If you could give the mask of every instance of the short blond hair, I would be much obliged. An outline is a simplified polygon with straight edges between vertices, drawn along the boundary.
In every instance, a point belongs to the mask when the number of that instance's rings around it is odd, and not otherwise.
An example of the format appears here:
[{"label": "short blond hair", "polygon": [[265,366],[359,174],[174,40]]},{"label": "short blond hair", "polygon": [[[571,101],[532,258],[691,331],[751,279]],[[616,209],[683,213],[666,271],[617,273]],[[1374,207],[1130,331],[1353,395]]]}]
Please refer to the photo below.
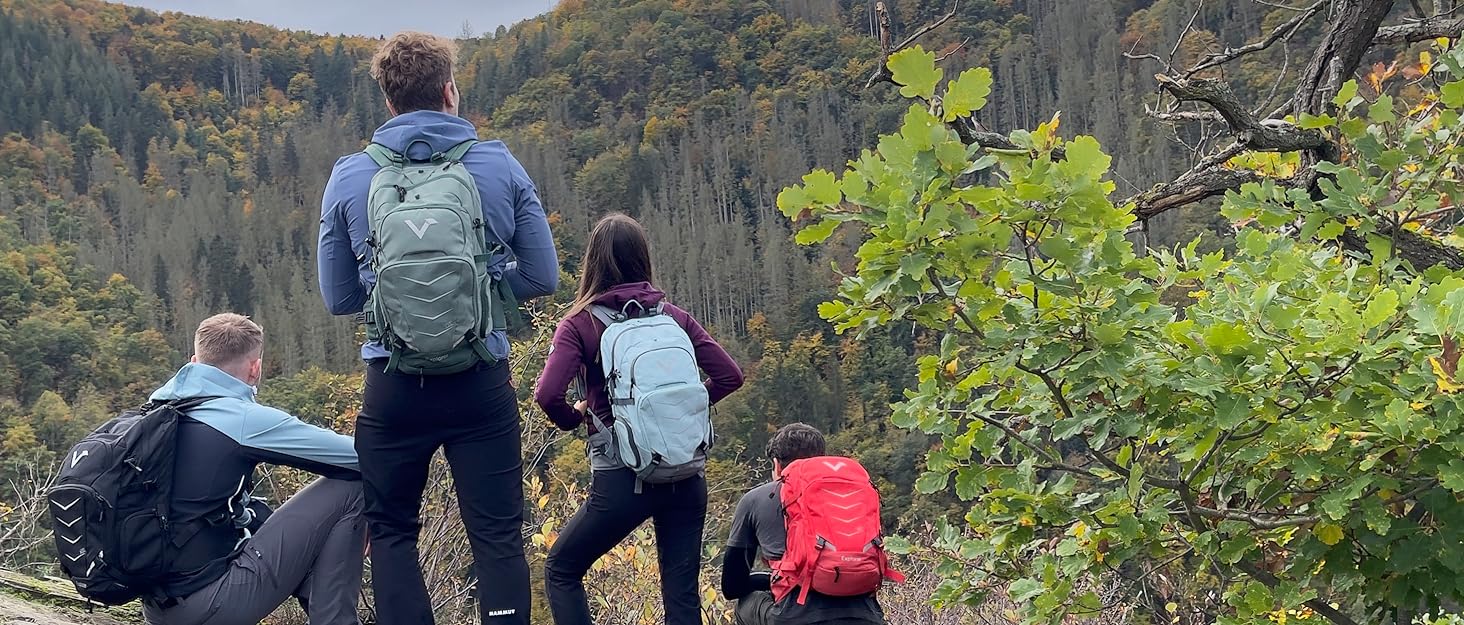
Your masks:
[{"label": "short blond hair", "polygon": [[233,313],[223,313],[209,317],[200,323],[196,332],[194,342],[194,353],[199,362],[215,366],[228,366],[236,364],[245,359],[257,358],[262,353],[263,341],[263,330],[259,325],[246,316]]},{"label": "short blond hair", "polygon": [[371,59],[370,74],[378,83],[383,93],[398,114],[421,110],[441,111],[445,104],[443,93],[444,85],[451,80],[456,58],[456,44],[451,40],[428,33],[406,31],[398,33],[385,41]]}]

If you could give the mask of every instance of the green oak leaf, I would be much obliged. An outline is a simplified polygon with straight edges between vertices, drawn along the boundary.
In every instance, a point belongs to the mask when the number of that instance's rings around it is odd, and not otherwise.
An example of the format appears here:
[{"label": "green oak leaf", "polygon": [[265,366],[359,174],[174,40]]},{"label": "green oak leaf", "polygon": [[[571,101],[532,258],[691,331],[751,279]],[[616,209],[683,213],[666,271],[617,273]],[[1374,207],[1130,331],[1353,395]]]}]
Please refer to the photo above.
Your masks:
[{"label": "green oak leaf", "polygon": [[920,45],[897,52],[889,57],[887,64],[894,81],[901,86],[900,94],[908,98],[922,98],[928,100],[934,96],[936,86],[943,76],[943,70],[935,66],[936,57],[934,53],[925,51]]},{"label": "green oak leaf", "polygon": [[965,117],[985,106],[993,83],[991,70],[984,68],[973,68],[962,72],[957,78],[949,83],[942,102],[944,109],[944,121],[949,122],[961,117]]},{"label": "green oak leaf", "polygon": [[818,223],[805,228],[797,233],[795,240],[798,245],[809,245],[823,242],[828,239],[839,225],[839,221],[829,220],[823,220]]}]

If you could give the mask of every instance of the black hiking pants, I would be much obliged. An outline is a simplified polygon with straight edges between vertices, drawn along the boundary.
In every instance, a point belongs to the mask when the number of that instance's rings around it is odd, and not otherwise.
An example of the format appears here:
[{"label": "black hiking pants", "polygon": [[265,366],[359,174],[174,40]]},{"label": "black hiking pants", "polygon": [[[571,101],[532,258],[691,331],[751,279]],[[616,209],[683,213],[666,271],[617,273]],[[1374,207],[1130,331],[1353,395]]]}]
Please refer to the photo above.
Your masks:
[{"label": "black hiking pants", "polygon": [[486,364],[456,375],[424,376],[385,373],[384,360],[370,363],[366,376],[363,407],[357,422],[355,441],[365,488],[365,513],[370,533],[373,586],[379,625],[429,625],[433,622],[432,607],[419,565],[420,510],[431,457],[441,447],[448,461],[473,556],[481,625],[528,625],[530,621],[530,583],[521,534],[523,511],[522,470],[519,415],[508,363]]},{"label": "black hiking pants", "polygon": [[555,541],[548,556],[545,569],[546,591],[555,625],[592,625],[583,579],[593,563],[612,549],[647,519],[653,519],[660,572],[662,596],[666,625],[698,625],[702,623],[698,577],[701,564],[702,535],[707,505],[707,483],[702,475],[671,484],[643,484],[641,494],[636,493],[636,479],[632,469],[622,469],[594,471],[588,500],[568,523]]}]

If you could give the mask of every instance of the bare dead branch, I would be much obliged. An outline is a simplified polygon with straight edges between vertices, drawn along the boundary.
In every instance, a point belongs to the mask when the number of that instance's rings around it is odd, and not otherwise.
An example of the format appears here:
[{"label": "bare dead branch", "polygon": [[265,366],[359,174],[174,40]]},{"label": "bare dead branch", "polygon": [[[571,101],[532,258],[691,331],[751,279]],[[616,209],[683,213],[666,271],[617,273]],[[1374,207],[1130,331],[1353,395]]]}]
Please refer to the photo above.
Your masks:
[{"label": "bare dead branch", "polygon": [[1257,4],[1274,8],[1296,11],[1303,11],[1307,10],[1307,7],[1299,7],[1263,0],[1251,0]]},{"label": "bare dead branch", "polygon": [[[1406,260],[1419,269],[1438,265],[1453,269],[1464,269],[1464,250],[1442,245],[1411,230],[1398,228],[1385,221],[1379,221],[1376,227],[1378,234],[1390,238],[1394,247],[1394,253],[1399,257]],[[1370,254],[1366,239],[1355,231],[1348,228],[1339,239],[1344,247],[1357,253]]]},{"label": "bare dead branch", "polygon": [[1176,78],[1161,74],[1155,77],[1162,87],[1180,101],[1200,101],[1214,108],[1230,127],[1232,132],[1245,147],[1252,150],[1286,152],[1324,148],[1328,143],[1327,139],[1318,131],[1301,129],[1292,124],[1275,120],[1259,121],[1249,110],[1242,106],[1227,84],[1220,80],[1196,78],[1190,79]]},{"label": "bare dead branch", "polygon": [[1320,114],[1333,98],[1343,82],[1356,71],[1365,52],[1370,48],[1382,22],[1394,4],[1393,0],[1334,0],[1332,18],[1329,27],[1304,71],[1294,93],[1292,112],[1298,116],[1303,113]]},{"label": "bare dead branch", "polygon": [[1218,122],[1223,120],[1219,113],[1212,111],[1187,111],[1161,112],[1146,108],[1146,114],[1160,121],[1171,122]]},{"label": "bare dead branch", "polygon": [[1260,177],[1252,171],[1210,168],[1205,170],[1187,172],[1175,180],[1157,185],[1151,189],[1124,200],[1123,204],[1134,204],[1134,214],[1141,220],[1147,220],[1165,212],[1237,189],[1247,183],[1260,181]]},{"label": "bare dead branch", "polygon": [[1161,121],[1171,121],[1171,123],[1180,123],[1180,121],[1224,121],[1224,117],[1214,111],[1174,111],[1174,113],[1160,113],[1154,110],[1144,110],[1147,115]]},{"label": "bare dead branch", "polygon": [[[1317,613],[1340,625],[1358,625],[1357,622],[1321,598],[1314,598],[1304,603]],[[1252,578],[1270,587],[1275,587],[1279,582],[1276,577],[1266,570],[1262,569],[1247,561],[1242,560],[1236,566]]]},{"label": "bare dead branch", "polygon": [[[943,16],[919,29],[905,39],[891,50],[891,54],[898,52],[911,45],[922,37],[938,28],[954,18],[958,11],[959,7],[959,0],[953,4],[951,10]],[[881,22],[881,27],[885,26],[885,22]]]},{"label": "bare dead branch", "polygon": [[1213,519],[1242,521],[1258,529],[1273,529],[1311,525],[1321,520],[1320,515],[1291,515],[1249,512],[1233,510],[1221,510],[1200,506],[1195,506],[1194,511],[1203,517]]},{"label": "bare dead branch", "polygon": [[968,37],[944,54],[940,55],[936,60],[937,63],[943,62],[955,54],[963,49],[971,42],[971,38]]},{"label": "bare dead branch", "polygon": [[1421,42],[1442,37],[1457,38],[1464,32],[1464,18],[1432,17],[1424,20],[1379,28],[1373,40],[1373,44],[1380,45]]},{"label": "bare dead branch", "polygon": [[1194,24],[1203,10],[1204,4],[1204,0],[1199,0],[1195,10],[1186,25],[1177,38],[1169,56],[1168,61],[1164,64],[1168,67],[1172,67],[1173,63],[1184,40],[1193,28]]},{"label": "bare dead branch", "polygon": [[1322,10],[1328,0],[1319,0],[1310,7],[1274,29],[1263,39],[1234,49],[1226,48],[1223,52],[1208,54],[1205,59],[1187,71],[1186,77],[1191,77],[1201,72],[1232,61],[1249,54],[1265,50],[1280,41],[1288,40],[1308,21]]},{"label": "bare dead branch", "polygon": [[877,2],[875,10],[878,18],[879,36],[881,47],[881,58],[878,66],[867,81],[864,88],[868,89],[878,82],[892,82],[892,76],[887,64],[890,56],[906,48],[954,18],[959,8],[959,1],[956,1],[948,13],[934,21],[920,28],[896,45],[890,45],[891,37],[891,29],[888,11],[883,2]]}]

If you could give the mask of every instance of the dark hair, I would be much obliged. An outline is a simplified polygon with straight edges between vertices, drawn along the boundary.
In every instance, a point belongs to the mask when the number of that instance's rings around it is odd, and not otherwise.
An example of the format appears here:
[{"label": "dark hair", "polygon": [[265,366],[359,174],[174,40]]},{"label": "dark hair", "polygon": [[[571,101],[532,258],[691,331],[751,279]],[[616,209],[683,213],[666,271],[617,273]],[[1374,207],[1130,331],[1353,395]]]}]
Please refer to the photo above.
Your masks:
[{"label": "dark hair", "polygon": [[795,460],[825,455],[825,439],[818,429],[803,423],[793,423],[783,427],[776,432],[767,445],[766,453],[769,458],[774,459],[785,466]]},{"label": "dark hair", "polygon": [[375,79],[397,114],[421,110],[441,110],[444,106],[444,86],[453,79],[452,72],[456,59],[455,44],[450,40],[431,34],[407,31],[396,34],[381,45],[371,60],[370,75]]},{"label": "dark hair", "polygon": [[653,273],[648,238],[643,226],[629,216],[613,212],[602,218],[593,228],[583,257],[576,299],[568,314],[577,314],[591,305],[597,297],[619,285],[641,282],[653,283]]}]

